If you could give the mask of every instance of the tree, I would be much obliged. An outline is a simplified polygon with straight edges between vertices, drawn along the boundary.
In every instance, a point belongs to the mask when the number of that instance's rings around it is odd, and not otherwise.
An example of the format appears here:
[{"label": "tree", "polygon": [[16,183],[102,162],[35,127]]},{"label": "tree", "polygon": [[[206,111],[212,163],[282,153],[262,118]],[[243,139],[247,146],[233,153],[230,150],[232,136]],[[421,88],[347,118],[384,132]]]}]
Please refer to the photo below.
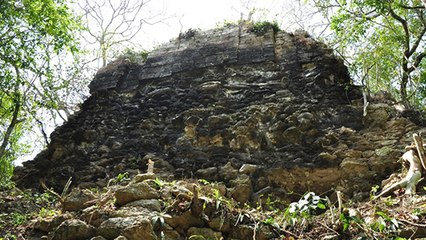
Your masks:
[{"label": "tree", "polygon": [[394,94],[400,102],[407,106],[424,104],[424,98],[426,94],[426,80],[425,67],[426,46],[424,42],[426,27],[425,7],[420,0],[315,0],[316,5],[330,21],[330,27],[335,33],[334,43],[337,45],[336,49],[347,59],[353,72],[358,75],[368,88],[372,90],[386,90]]},{"label": "tree", "polygon": [[87,36],[83,36],[88,43],[98,45],[97,54],[97,59],[101,60],[101,66],[106,66],[111,50],[115,47],[125,43],[129,44],[134,37],[141,31],[144,24],[150,24],[150,25],[161,22],[163,19],[159,18],[161,14],[145,10],[146,7],[152,0],[123,0],[119,1],[113,0],[101,0],[97,1],[85,0],[83,4],[80,4],[80,8],[83,9],[87,33]]},{"label": "tree", "polygon": [[24,0],[14,1],[0,0],[0,184],[6,182],[12,173],[13,167],[12,162],[25,147],[18,142],[31,127],[30,124],[40,109],[52,109],[56,107],[56,102],[53,96],[62,89],[67,87],[66,83],[58,81],[54,78],[53,70],[55,66],[53,59],[60,54],[69,53],[68,57],[77,52],[77,41],[74,37],[76,31],[80,30],[78,22],[68,7],[66,0]]}]

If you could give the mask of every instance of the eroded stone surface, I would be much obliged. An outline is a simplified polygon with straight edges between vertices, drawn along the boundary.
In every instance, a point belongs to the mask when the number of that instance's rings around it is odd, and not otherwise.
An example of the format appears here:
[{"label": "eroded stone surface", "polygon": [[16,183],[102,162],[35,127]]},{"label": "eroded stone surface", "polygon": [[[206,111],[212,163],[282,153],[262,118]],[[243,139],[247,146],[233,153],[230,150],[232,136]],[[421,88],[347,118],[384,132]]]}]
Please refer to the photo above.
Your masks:
[{"label": "eroded stone surface", "polygon": [[96,198],[96,197],[93,193],[87,190],[82,190],[77,188],[73,188],[75,189],[72,189],[71,193],[67,195],[64,199],[63,206],[63,210],[68,211],[74,211],[86,208],[87,207],[96,204],[96,202],[90,202]]},{"label": "eroded stone surface", "polygon": [[148,183],[144,182],[133,182],[128,185],[129,186],[119,188],[115,191],[114,195],[116,199],[116,203],[121,206],[130,202],[143,199],[149,199],[158,198],[159,194],[156,190],[151,187]]},{"label": "eroded stone surface", "polygon": [[70,239],[77,240],[82,240],[89,239],[95,235],[95,227],[91,226],[80,220],[75,219],[71,219],[65,221],[61,223],[53,233],[53,235],[52,239],[55,240],[66,240]]},{"label": "eroded stone surface", "polygon": [[[411,141],[411,134],[420,128],[404,118],[396,118],[397,114],[390,105],[371,103],[364,118],[360,90],[351,84],[347,69],[340,60],[332,54],[332,50],[303,33],[292,34],[270,30],[262,35],[256,35],[243,26],[233,27],[183,35],[152,52],[145,63],[132,63],[121,58],[98,72],[90,86],[92,96],[84,102],[80,111],[51,135],[51,143],[45,151],[16,171],[19,186],[34,187],[40,177],[57,189],[62,189],[69,177],[73,177],[73,184],[83,187],[105,186],[110,179],[124,172],[134,175],[147,170],[147,159],[155,162],[154,172],[165,178],[197,177],[212,181],[223,181],[229,188],[243,173],[251,178],[245,184],[250,190],[243,196],[234,188],[234,195],[242,201],[250,200],[250,195],[268,187],[282,190],[282,194],[293,192],[303,193],[309,190],[321,193],[337,187],[347,194],[366,191],[398,167],[399,152]],[[121,201],[119,196],[118,204],[124,204],[135,199]],[[250,170],[247,166],[262,166]]]}]

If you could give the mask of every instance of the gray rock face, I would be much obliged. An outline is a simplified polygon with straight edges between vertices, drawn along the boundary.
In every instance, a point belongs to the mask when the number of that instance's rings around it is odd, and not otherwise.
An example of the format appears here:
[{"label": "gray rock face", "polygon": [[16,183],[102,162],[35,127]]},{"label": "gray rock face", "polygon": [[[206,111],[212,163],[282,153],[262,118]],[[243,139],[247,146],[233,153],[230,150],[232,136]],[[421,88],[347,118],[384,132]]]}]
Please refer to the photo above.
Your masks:
[{"label": "gray rock face", "polygon": [[116,203],[120,206],[136,200],[147,199],[151,199],[158,198],[159,194],[156,190],[152,188],[145,182],[138,182],[136,183],[130,183],[128,186],[120,188],[115,191],[114,195],[116,199]]},{"label": "gray rock face", "polygon": [[[243,166],[261,166],[255,170],[246,170],[250,177],[250,191],[256,192],[268,186],[290,192],[303,193],[307,191],[325,192],[334,187],[341,186],[346,193],[369,190],[370,186],[379,182],[398,166],[395,151],[402,149],[410,140],[410,131],[418,130],[415,125],[404,119],[393,119],[392,111],[381,105],[373,106],[367,118],[363,119],[361,106],[356,104],[361,97],[359,89],[351,84],[347,69],[341,60],[335,57],[330,49],[305,34],[292,34],[270,30],[262,35],[256,35],[243,25],[228,28],[185,34],[152,52],[145,63],[132,63],[125,59],[117,60],[98,72],[90,86],[92,96],[84,102],[80,111],[52,134],[51,144],[32,161],[26,163],[15,171],[19,186],[30,187],[38,183],[41,176],[53,187],[61,190],[69,177],[73,176],[73,183],[84,187],[103,186],[119,173],[127,172],[131,175],[147,170],[147,159],[152,159],[156,163],[154,171],[168,178],[198,177],[210,180],[222,180],[229,185],[240,176],[239,169]],[[241,200],[249,200],[250,192],[246,192]],[[375,151],[384,147],[394,151]],[[355,158],[353,152],[361,152]]]},{"label": "gray rock face", "polygon": [[95,198],[94,194],[89,191],[83,190],[85,189],[81,190],[76,188],[71,191],[71,193],[66,196],[63,203],[63,210],[68,211],[74,211],[86,208],[87,207],[95,204],[95,202],[88,204],[91,200],[96,199]]},{"label": "gray rock face", "polygon": [[95,229],[94,227],[89,225],[82,221],[74,219],[70,219],[65,221],[60,224],[54,232],[52,239],[55,240],[70,240],[68,239],[77,240],[82,240],[89,239],[95,235]]},{"label": "gray rock face", "polygon": [[157,239],[153,232],[151,223],[149,220],[142,217],[130,217],[126,218],[111,218],[103,222],[98,229],[98,234],[109,239],[113,239],[119,237],[121,233],[125,239],[133,240],[140,239],[146,239],[148,240],[153,239]]}]

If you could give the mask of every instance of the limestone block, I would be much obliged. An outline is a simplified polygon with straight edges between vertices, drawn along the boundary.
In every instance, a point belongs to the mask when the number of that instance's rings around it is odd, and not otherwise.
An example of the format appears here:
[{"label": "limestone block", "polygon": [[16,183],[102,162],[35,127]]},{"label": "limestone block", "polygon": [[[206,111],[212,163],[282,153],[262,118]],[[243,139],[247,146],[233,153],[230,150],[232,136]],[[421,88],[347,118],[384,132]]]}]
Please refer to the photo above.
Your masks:
[{"label": "limestone block", "polygon": [[222,233],[220,232],[216,232],[209,228],[202,228],[190,227],[187,232],[187,236],[192,239],[221,239],[222,237]]},{"label": "limestone block", "polygon": [[228,162],[227,164],[221,167],[219,167],[219,175],[224,179],[233,179],[237,178],[238,174],[238,170],[233,167],[231,162]]},{"label": "limestone block", "polygon": [[296,144],[300,144],[301,137],[301,133],[299,129],[298,128],[293,126],[288,128],[284,131],[282,136],[285,142],[286,141],[287,143]]},{"label": "limestone block", "polygon": [[75,211],[83,209],[92,205],[96,204],[97,203],[93,201],[93,202],[89,204],[89,202],[97,198],[96,197],[91,191],[85,189],[81,190],[83,189],[74,188],[64,199],[62,206],[65,211]]},{"label": "limestone block", "polygon": [[229,233],[227,232],[229,232],[231,228],[231,224],[230,221],[223,216],[217,216],[219,217],[212,218],[208,223],[209,227],[213,230],[217,232]]},{"label": "limestone block", "polygon": [[130,227],[136,222],[135,218],[129,217],[118,217],[114,218],[110,218],[101,223],[97,230],[97,234],[107,239],[113,239],[121,235],[124,229],[128,227]]},{"label": "limestone block", "polygon": [[90,239],[91,240],[107,240],[107,239],[101,236],[97,236]]},{"label": "limestone block", "polygon": [[197,217],[194,217],[190,211],[186,211],[180,215],[174,215],[170,217],[164,218],[165,222],[173,228],[175,229],[186,230],[190,228],[191,227],[200,227],[204,225],[204,224],[203,220]]},{"label": "limestone block", "polygon": [[255,172],[261,168],[260,166],[252,164],[243,164],[239,170],[240,173],[248,175],[254,174]]},{"label": "limestone block", "polygon": [[65,214],[58,215],[53,217],[49,217],[38,219],[34,222],[34,229],[39,230],[45,232],[49,232],[53,230],[58,227],[61,223],[71,218],[72,217],[69,213],[65,213]]},{"label": "limestone block", "polygon": [[136,183],[130,183],[129,185],[122,187],[118,189],[114,192],[114,195],[116,199],[116,204],[120,206],[121,206],[130,202],[142,199],[155,199],[159,197],[159,193],[148,184],[149,183],[143,182],[138,182]]},{"label": "limestone block", "polygon": [[138,218],[131,226],[126,227],[123,231],[123,236],[130,240],[137,239],[156,240],[157,238],[154,232],[153,233],[153,228],[149,219],[142,218]]},{"label": "limestone block", "polygon": [[158,199],[140,199],[142,200],[133,201],[123,206],[126,207],[140,207],[145,208],[149,210],[160,212],[162,208],[161,203]]},{"label": "limestone block", "polygon": [[[137,183],[145,181],[145,180],[154,179],[156,178],[156,174],[152,173],[145,173],[141,174],[138,174],[133,177],[132,180],[133,183]],[[155,165],[154,166],[155,168]]]},{"label": "limestone block", "polygon": [[237,201],[241,203],[245,203],[249,201],[251,196],[253,192],[253,187],[251,179],[249,176],[242,174],[243,175],[239,175],[237,179],[233,180],[231,180],[233,187],[231,191],[231,194],[233,198]]},{"label": "limestone block", "polygon": [[71,219],[65,221],[59,225],[56,229],[53,234],[52,240],[67,240],[71,239],[76,240],[83,240],[88,239],[94,236],[95,234],[95,227],[91,226],[80,220],[75,219]]},{"label": "limestone block", "polygon": [[362,159],[346,158],[345,158],[340,165],[340,167],[344,173],[352,175],[361,175],[364,173],[369,171],[369,167],[367,162]]}]

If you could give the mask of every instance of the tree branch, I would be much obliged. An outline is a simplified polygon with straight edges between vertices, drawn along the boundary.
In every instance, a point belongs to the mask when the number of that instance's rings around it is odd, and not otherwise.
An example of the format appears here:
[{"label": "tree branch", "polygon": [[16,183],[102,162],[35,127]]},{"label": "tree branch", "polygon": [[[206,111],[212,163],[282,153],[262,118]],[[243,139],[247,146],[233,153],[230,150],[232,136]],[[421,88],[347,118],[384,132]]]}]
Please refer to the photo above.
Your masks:
[{"label": "tree branch", "polygon": [[420,64],[424,57],[426,57],[426,52],[423,52],[418,55],[417,56],[414,61],[413,65],[409,68],[408,69],[408,73],[410,73],[414,71]]},{"label": "tree branch", "polygon": [[395,13],[391,6],[389,6],[389,12],[394,19],[401,23],[402,26],[404,30],[405,36],[404,35],[405,41],[404,40],[405,49],[405,53],[408,54],[410,50],[410,34],[407,21]]},{"label": "tree branch", "polygon": [[12,118],[10,123],[4,135],[2,143],[0,147],[0,159],[2,159],[3,158],[11,136],[13,131],[16,126],[20,121],[18,120],[21,104],[20,95],[18,91],[19,91],[19,82],[20,77],[19,70],[16,65],[14,66],[18,81],[17,82],[15,86],[15,90],[14,107]]}]

